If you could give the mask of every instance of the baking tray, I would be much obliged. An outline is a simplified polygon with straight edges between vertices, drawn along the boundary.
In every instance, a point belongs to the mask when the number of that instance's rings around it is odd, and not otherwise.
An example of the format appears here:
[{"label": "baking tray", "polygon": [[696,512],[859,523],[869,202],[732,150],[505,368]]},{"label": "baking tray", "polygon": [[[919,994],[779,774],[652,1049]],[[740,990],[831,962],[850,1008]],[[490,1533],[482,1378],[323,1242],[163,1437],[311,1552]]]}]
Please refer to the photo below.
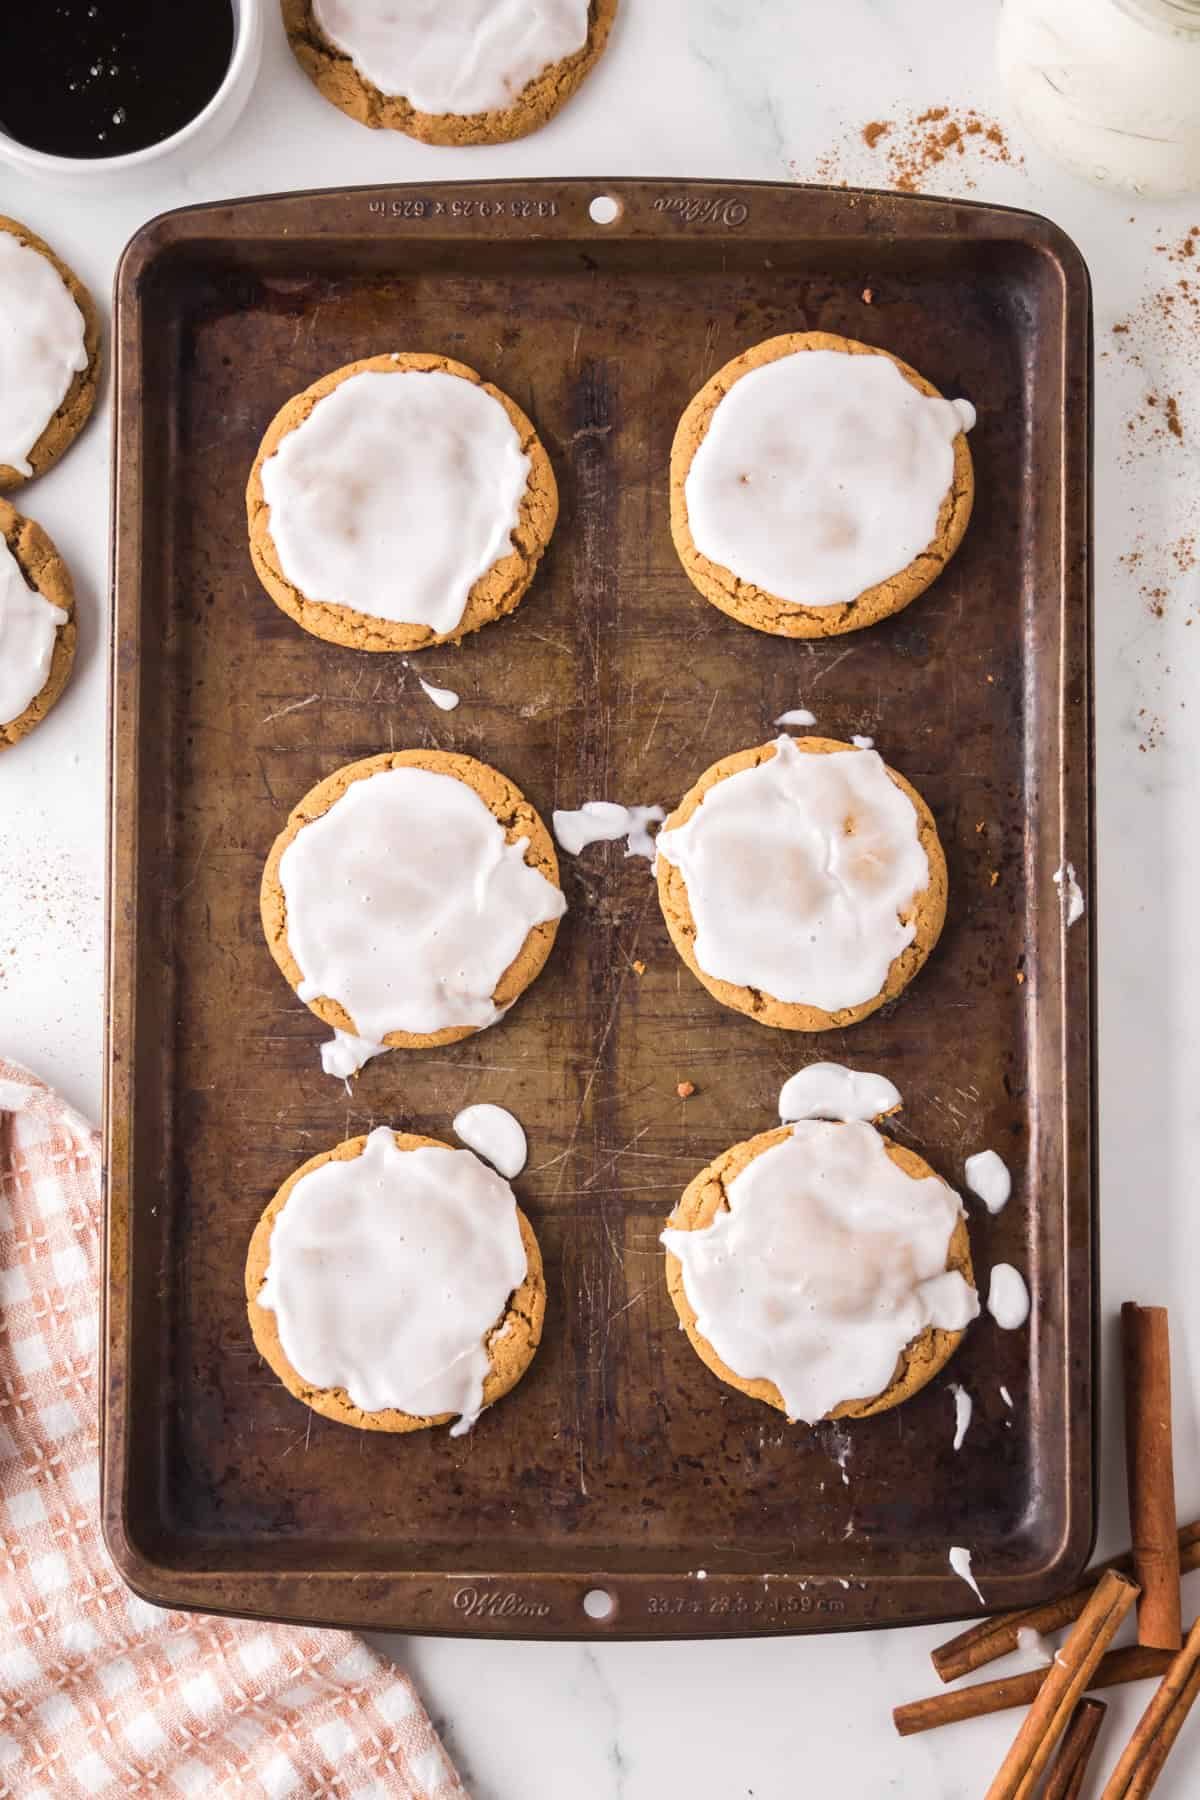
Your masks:
[{"label": "baking tray", "polygon": [[[1071,242],[1043,218],[969,203],[840,189],[624,180],[405,186],[295,195],[188,209],[151,222],[129,245],[118,271],[108,1081],[108,1235],[103,1516],[109,1547],[129,1584],[164,1605],[356,1626],[483,1635],[681,1637],[890,1625],[972,1610],[946,1552],[966,1544],[991,1609],[1035,1603],[1074,1578],[1093,1540],[1094,1152],[1092,916],[1067,933],[1052,875],[1069,858],[1090,897],[1090,309],[1087,270]],[[942,943],[907,995],[862,1024],[816,1039],[773,1032],[714,1004],[670,949],[646,863],[603,845],[562,863],[569,911],[547,970],[504,1023],[455,1047],[376,1060],[348,1094],[318,1067],[324,1027],[287,991],[262,941],[256,901],[262,860],[295,799],[337,766],[393,745],[435,745],[473,753],[511,775],[544,814],[594,798],[672,804],[714,759],[769,737],[776,714],[803,702],[827,737],[867,732],[931,802],[950,861],[950,909]],[[781,1080],[815,1055],[887,1072],[906,1099],[896,1133],[957,1182],[966,1152],[995,1145],[1016,1170],[1015,1199],[997,1219],[970,1208],[977,1269],[1007,1258],[1029,1273],[1032,1328],[1007,1335],[981,1319],[947,1372],[975,1396],[974,1420],[958,1454],[946,1378],[882,1417],[809,1431],[716,1382],[693,1355],[668,1300],[657,1233],[677,1194],[716,1151],[773,1124]],[[547,1260],[546,1336],[528,1377],[467,1436],[360,1434],[305,1411],[252,1352],[241,1289],[245,1246],[264,1203],[298,1162],[381,1121],[446,1139],[456,1110],[477,1098],[512,1107],[529,1131],[530,1165],[516,1185]],[[977,406],[975,517],[950,569],[909,611],[861,633],[814,644],[756,635],[702,601],[679,567],[668,532],[667,453],[682,407],[717,366],[758,339],[800,328],[844,333],[887,347]],[[563,490],[559,527],[531,592],[513,618],[413,662],[329,646],[299,631],[260,591],[246,552],[242,489],[262,431],[284,399],[338,364],[385,349],[445,350],[501,385],[536,421]],[[417,669],[464,696],[456,713],[436,713],[417,686]],[[620,203],[610,226],[589,217],[599,193]],[[604,1619],[582,1608],[595,1587],[612,1597]]]}]

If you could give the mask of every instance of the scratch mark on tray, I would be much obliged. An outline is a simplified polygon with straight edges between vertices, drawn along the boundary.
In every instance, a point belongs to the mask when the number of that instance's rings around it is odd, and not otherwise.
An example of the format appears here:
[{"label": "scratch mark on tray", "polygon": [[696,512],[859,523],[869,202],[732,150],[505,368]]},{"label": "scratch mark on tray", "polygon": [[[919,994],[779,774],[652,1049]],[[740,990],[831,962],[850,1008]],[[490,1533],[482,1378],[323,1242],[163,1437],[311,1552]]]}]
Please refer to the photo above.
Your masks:
[{"label": "scratch mark on tray", "polygon": [[214,825],[210,827],[202,842],[191,874],[181,887],[176,891],[174,898],[177,902],[195,883],[199,875],[205,856],[218,828]]},{"label": "scratch mark on tray", "polygon": [[305,698],[291,703],[273,712],[260,721],[261,726],[275,721],[291,713],[306,708],[320,700],[321,696],[317,693],[313,693]]},{"label": "scratch mark on tray", "polygon": [[822,669],[813,675],[809,683],[810,687],[818,684],[854,652],[855,645],[844,650]]}]

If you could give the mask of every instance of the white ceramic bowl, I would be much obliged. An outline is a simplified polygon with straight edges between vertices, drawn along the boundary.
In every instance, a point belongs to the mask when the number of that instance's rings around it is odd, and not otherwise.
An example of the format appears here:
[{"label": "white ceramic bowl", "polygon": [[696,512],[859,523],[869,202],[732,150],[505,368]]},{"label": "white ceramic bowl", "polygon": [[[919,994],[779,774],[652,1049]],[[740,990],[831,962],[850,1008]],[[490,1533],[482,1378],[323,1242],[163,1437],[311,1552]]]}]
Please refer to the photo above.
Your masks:
[{"label": "white ceramic bowl", "polygon": [[215,147],[231,128],[242,111],[256,80],[262,55],[264,0],[232,0],[235,30],[231,60],[223,82],[206,107],[177,133],[138,151],[109,157],[81,158],[57,156],[34,150],[14,140],[0,128],[0,161],[19,172],[59,186],[83,190],[131,183],[169,160],[197,159]]}]

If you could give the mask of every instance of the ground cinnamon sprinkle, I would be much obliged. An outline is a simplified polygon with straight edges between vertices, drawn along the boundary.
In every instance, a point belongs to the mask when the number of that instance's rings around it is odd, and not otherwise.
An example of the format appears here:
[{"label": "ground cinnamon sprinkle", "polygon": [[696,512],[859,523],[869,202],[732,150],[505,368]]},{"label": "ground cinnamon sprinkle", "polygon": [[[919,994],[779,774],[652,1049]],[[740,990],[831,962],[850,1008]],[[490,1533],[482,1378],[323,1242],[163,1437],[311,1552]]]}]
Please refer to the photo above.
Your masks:
[{"label": "ground cinnamon sprinkle", "polygon": [[[1024,159],[1010,147],[1001,125],[970,108],[960,109],[934,105],[906,119],[875,119],[847,132],[842,143],[818,159],[814,174],[832,185],[884,185],[906,192],[935,188],[975,189],[978,160],[1021,167]],[[811,172],[791,165],[798,179],[811,179]]]},{"label": "ground cinnamon sprinkle", "polygon": [[1167,398],[1166,407],[1166,421],[1168,430],[1179,440],[1183,439],[1183,430],[1179,415],[1178,406],[1175,396]]}]

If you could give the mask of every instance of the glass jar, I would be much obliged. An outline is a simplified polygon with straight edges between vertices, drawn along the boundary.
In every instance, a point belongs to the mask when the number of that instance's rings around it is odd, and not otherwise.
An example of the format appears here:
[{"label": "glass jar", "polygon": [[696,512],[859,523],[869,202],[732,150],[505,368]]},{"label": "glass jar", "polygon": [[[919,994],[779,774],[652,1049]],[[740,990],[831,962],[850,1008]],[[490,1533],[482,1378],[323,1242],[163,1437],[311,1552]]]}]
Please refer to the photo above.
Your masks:
[{"label": "glass jar", "polygon": [[997,40],[997,67],[1019,118],[1041,146],[1078,174],[1103,185],[1155,197],[1200,190],[1200,0],[1004,0]]}]

